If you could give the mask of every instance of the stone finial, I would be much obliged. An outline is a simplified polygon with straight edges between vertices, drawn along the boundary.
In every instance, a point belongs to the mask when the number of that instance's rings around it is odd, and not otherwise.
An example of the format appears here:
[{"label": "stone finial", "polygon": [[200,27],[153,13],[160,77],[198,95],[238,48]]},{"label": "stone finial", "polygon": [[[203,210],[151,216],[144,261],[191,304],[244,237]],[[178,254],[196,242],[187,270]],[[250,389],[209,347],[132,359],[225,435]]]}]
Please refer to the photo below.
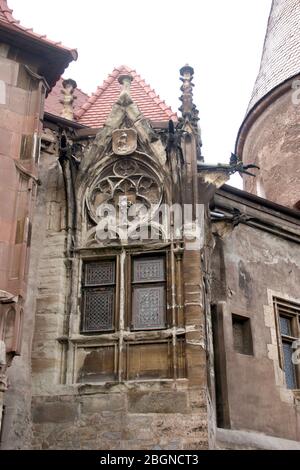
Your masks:
[{"label": "stone finial", "polygon": [[123,106],[127,106],[133,102],[130,93],[131,83],[133,79],[132,75],[128,74],[123,74],[118,77],[118,82],[122,85],[122,89],[117,103]]},{"label": "stone finial", "polygon": [[131,81],[132,83],[133,79],[132,75],[128,74],[121,74],[118,78],[118,82],[128,91],[130,91]]},{"label": "stone finial", "polygon": [[194,73],[194,69],[187,64],[179,70],[181,75],[180,79],[183,83],[180,89],[182,93],[181,97],[179,98],[182,103],[181,107],[178,109],[182,112],[182,116],[185,121],[191,121],[192,124],[197,127],[197,123],[199,119],[199,113],[196,106],[193,102],[193,89],[194,85],[192,82]]},{"label": "stone finial", "polygon": [[180,89],[182,93],[181,97],[179,98],[182,104],[179,110],[182,114],[182,119],[181,117],[179,121],[182,127],[185,123],[189,122],[193,129],[196,136],[197,154],[197,161],[203,161],[203,158],[201,154],[202,139],[201,138],[201,132],[200,128],[198,124],[199,118],[199,112],[196,106],[193,101],[193,89],[194,85],[192,81],[193,80],[194,70],[192,67],[187,64],[180,69],[180,79],[183,83]]},{"label": "stone finial", "polygon": [[73,80],[72,79],[68,79],[62,81],[63,88],[61,91],[62,95],[63,93],[63,97],[60,101],[61,104],[63,104],[63,108],[61,114],[62,117],[69,120],[73,120],[74,118],[74,101],[78,97],[74,96],[74,92],[77,87],[77,83]]}]

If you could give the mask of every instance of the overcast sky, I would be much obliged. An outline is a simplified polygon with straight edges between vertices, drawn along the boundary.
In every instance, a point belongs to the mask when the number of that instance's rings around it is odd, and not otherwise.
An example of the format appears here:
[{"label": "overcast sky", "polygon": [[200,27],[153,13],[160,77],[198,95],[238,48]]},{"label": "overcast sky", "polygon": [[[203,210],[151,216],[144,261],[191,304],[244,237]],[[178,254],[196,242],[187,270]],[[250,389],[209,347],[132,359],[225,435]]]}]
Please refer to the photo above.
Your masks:
[{"label": "overcast sky", "polygon": [[[79,87],[88,93],[94,92],[115,66],[125,64],[135,69],[176,112],[178,108],[180,92],[179,68],[187,62],[194,67],[194,98],[200,112],[203,143],[203,154],[207,162],[227,161],[234,146],[236,135],[245,113],[258,71],[271,0],[72,0],[8,0],[9,6],[14,9],[14,15],[25,26],[32,26],[36,32],[47,34],[52,40],[60,40],[64,44],[78,49],[79,55],[78,61],[70,66],[63,76],[75,79]],[[231,182],[239,186],[239,176]]]}]

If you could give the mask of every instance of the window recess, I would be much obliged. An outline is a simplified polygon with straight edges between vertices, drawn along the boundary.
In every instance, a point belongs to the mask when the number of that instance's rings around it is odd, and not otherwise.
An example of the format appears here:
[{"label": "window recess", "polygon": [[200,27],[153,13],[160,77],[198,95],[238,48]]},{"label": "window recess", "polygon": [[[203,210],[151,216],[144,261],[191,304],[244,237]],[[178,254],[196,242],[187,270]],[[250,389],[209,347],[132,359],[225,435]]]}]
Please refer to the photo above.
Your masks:
[{"label": "window recess", "polygon": [[240,316],[233,314],[232,317],[233,339],[233,345],[235,351],[241,354],[248,355],[253,355],[253,345],[251,329],[250,320],[249,318]]}]

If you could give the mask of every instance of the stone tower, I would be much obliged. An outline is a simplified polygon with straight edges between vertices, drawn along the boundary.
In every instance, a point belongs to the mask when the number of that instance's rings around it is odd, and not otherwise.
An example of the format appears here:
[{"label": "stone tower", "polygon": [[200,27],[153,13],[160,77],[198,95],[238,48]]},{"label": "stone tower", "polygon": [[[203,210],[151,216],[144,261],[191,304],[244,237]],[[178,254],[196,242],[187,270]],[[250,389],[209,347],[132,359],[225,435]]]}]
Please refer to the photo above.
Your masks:
[{"label": "stone tower", "polygon": [[260,68],[246,115],[238,134],[236,146],[236,153],[242,158],[244,163],[254,162],[261,167],[259,175],[255,180],[244,176],[244,189],[255,194],[291,208],[300,209],[300,162],[299,151],[300,129],[300,69],[299,65],[300,51],[300,0],[273,0],[264,44]]},{"label": "stone tower", "polygon": [[[17,423],[18,429],[16,433],[4,430],[2,444],[11,439],[19,446],[17,434],[25,437],[24,447],[30,438],[28,428],[30,408],[30,377],[31,367],[28,359],[32,341],[33,307],[31,294],[34,290],[29,273],[29,267],[35,248],[32,244],[33,220],[36,209],[36,199],[39,183],[39,163],[45,98],[54,86],[69,63],[77,57],[77,52],[52,41],[24,27],[14,18],[6,0],[0,0],[0,429],[4,413],[9,421]],[[9,382],[12,393],[7,394],[3,408],[3,398]]]}]

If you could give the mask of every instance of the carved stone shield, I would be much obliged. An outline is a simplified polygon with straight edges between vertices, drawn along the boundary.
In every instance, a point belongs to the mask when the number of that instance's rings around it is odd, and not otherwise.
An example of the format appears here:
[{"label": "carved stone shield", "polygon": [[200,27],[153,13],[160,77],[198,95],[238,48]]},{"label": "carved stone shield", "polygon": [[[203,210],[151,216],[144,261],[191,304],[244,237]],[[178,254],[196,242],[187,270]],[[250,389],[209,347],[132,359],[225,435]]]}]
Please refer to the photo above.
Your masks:
[{"label": "carved stone shield", "polygon": [[133,129],[116,129],[112,134],[113,152],[118,155],[128,155],[132,153],[136,150],[137,146],[137,132]]}]

